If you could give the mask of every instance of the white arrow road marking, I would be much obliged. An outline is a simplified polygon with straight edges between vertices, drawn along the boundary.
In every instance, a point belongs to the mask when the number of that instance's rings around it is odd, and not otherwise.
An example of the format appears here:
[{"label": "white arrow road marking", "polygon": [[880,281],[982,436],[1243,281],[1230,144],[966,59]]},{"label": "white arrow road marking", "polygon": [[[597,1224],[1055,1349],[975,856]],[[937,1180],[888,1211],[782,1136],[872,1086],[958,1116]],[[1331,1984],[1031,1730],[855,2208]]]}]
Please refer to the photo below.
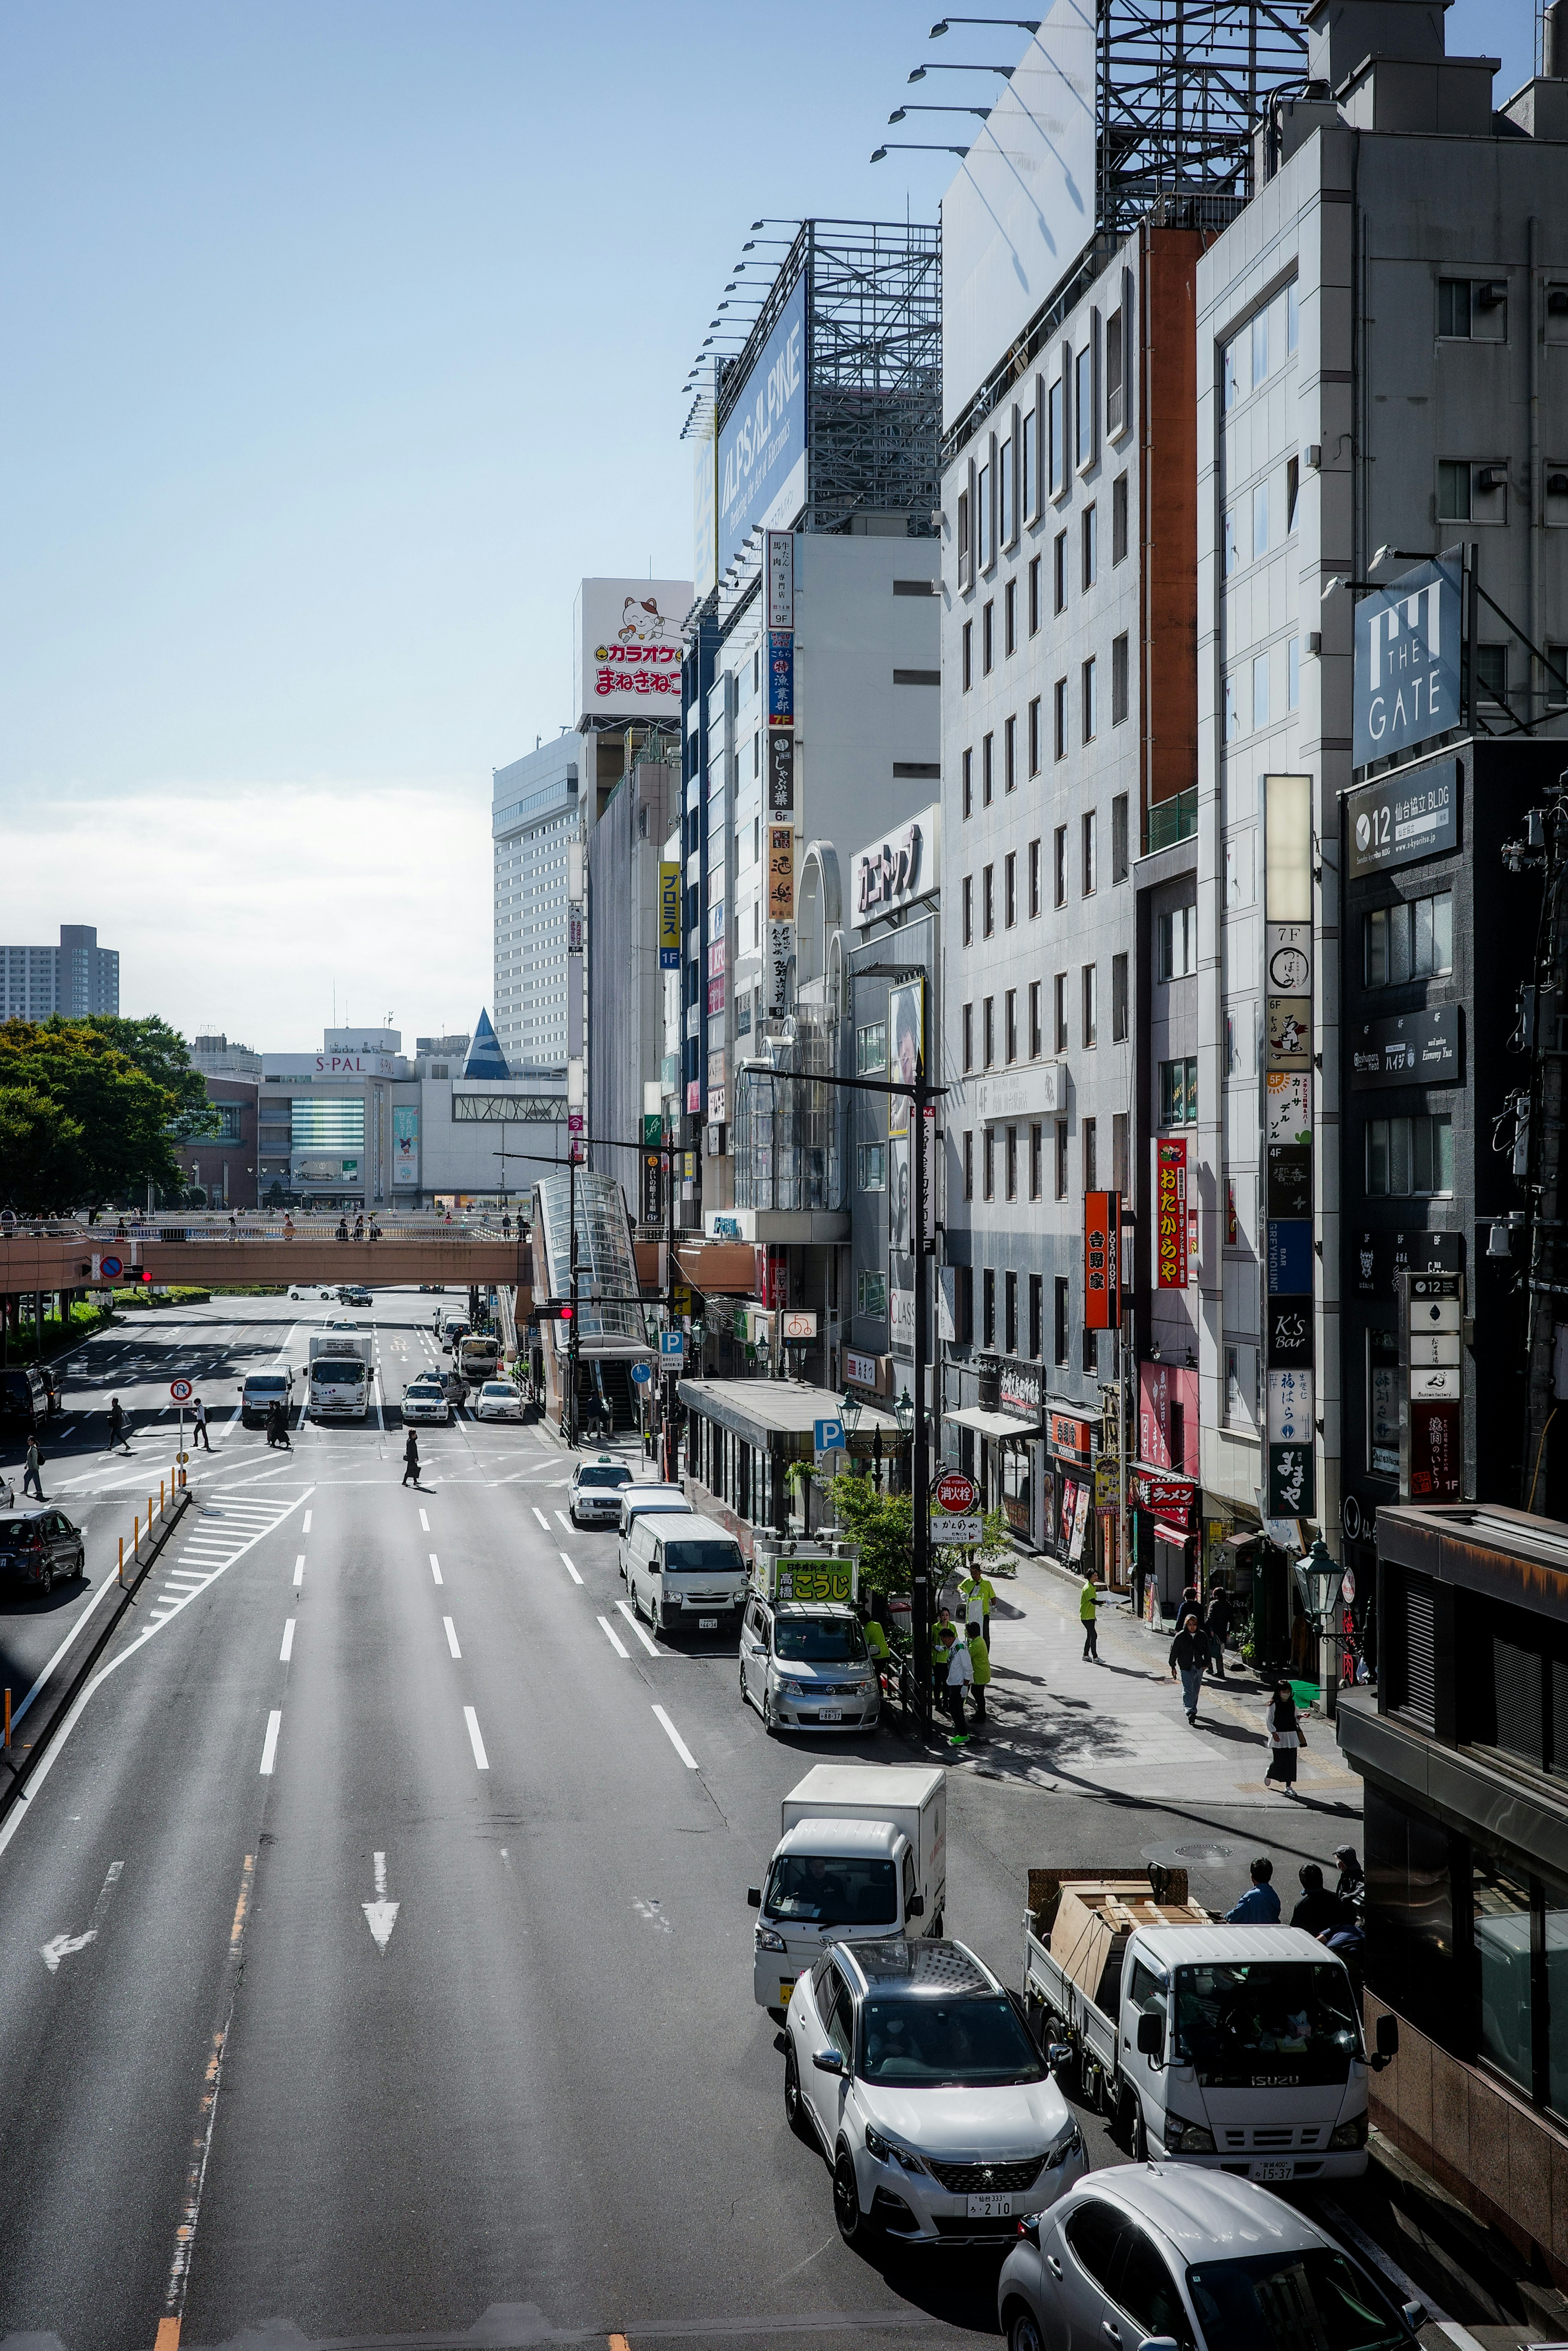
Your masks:
[{"label": "white arrow road marking", "polygon": [[559,1556],[573,1582],[581,1587],[583,1580],[571,1560],[565,1552],[561,1552]]},{"label": "white arrow road marking", "polygon": [[597,1619],[617,1656],[623,1659],[629,1658],[629,1653],[607,1618],[601,1615]]},{"label": "white arrow road marking", "polygon": [[690,1770],[699,1769],[696,1760],[686,1745],[664,1708],[655,1704],[652,1709],[683,1761]]},{"label": "white arrow road marking", "polygon": [[79,1952],[96,1940],[112,1893],[124,1866],[123,1860],[116,1860],[110,1867],[93,1911],[89,1928],[79,1936],[58,1934],[40,1949],[40,1954],[51,1974],[57,1971],[62,1959]]},{"label": "white arrow road marking", "polygon": [[464,1712],[476,1766],[481,1771],[489,1770],[488,1761],[475,1709],[472,1706],[465,1706]]},{"label": "white arrow road marking", "polygon": [[444,1615],[443,1622],[450,1654],[454,1659],[460,1659],[462,1655],[453,1618],[449,1615]]},{"label": "white arrow road marking", "polygon": [[626,1620],[635,1636],[648,1654],[656,1656],[662,1654],[641,1625],[630,1602],[622,1600],[616,1603],[618,1611]]},{"label": "white arrow road marking", "polygon": [[383,1851],[374,1853],[375,1900],[361,1905],[380,1953],[384,1955],[401,1905],[386,1898],[386,1856]]}]

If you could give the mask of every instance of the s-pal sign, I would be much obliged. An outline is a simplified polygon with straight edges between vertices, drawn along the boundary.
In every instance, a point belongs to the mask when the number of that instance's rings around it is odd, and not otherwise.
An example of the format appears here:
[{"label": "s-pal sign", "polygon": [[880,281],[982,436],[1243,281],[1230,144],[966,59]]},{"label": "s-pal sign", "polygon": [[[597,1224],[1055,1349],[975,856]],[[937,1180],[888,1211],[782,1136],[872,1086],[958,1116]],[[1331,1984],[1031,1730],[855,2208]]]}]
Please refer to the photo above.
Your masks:
[{"label": "s-pal sign", "polygon": [[1355,605],[1353,763],[1356,768],[1416,747],[1459,725],[1461,714],[1462,641],[1459,551],[1454,549],[1402,574],[1399,579],[1361,597]]},{"label": "s-pal sign", "polygon": [[804,501],[806,490],[807,405],[806,348],[806,280],[801,277],[787,298],[780,316],[748,378],[740,398],[720,431],[718,442],[718,569],[722,578],[742,543],[758,525],[768,529],[789,525]]}]

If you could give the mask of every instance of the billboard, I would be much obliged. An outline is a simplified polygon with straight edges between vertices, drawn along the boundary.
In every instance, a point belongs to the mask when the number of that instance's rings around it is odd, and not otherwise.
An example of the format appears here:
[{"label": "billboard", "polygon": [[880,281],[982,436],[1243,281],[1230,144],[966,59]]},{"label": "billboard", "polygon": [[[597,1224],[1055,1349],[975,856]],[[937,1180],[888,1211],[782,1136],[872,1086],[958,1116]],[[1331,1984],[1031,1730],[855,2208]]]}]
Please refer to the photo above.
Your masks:
[{"label": "billboard", "polygon": [[1413,747],[1460,724],[1462,662],[1461,550],[1454,547],[1434,560],[1416,565],[1393,582],[1360,596],[1355,603],[1353,710],[1353,765],[1357,768]]},{"label": "billboard", "polygon": [[[913,1087],[923,1075],[925,1012],[924,978],[917,978],[891,988],[888,1000],[888,1021],[892,1050],[890,1077],[893,1083]],[[909,1095],[894,1094],[888,1097],[888,1134],[902,1135],[909,1134],[912,1104]]]},{"label": "billboard", "polygon": [[620,718],[680,720],[682,691],[682,624],[694,599],[689,580],[593,579],[581,580],[574,605],[574,709],[581,723]]},{"label": "billboard", "polygon": [[419,1111],[417,1106],[393,1106],[392,1113],[392,1179],[394,1186],[417,1186],[419,1181]]},{"label": "billboard", "polygon": [[1186,1288],[1188,1281],[1187,1172],[1187,1147],[1185,1136],[1160,1139],[1156,1145],[1155,1190],[1155,1255],[1157,1288]]},{"label": "billboard", "polygon": [[1054,288],[1093,234],[1095,196],[1095,11],[1087,0],[1055,0],[976,137],[942,203],[944,427],[954,419]]},{"label": "billboard", "polygon": [[1351,795],[1346,804],[1349,820],[1350,878],[1355,879],[1454,851],[1458,845],[1461,778],[1458,759],[1449,758],[1387,781],[1375,782]]},{"label": "billboard", "polygon": [[786,298],[780,316],[750,373],[739,401],[719,433],[717,449],[717,568],[722,576],[752,529],[788,527],[805,501],[808,429],[806,281],[802,276]]}]

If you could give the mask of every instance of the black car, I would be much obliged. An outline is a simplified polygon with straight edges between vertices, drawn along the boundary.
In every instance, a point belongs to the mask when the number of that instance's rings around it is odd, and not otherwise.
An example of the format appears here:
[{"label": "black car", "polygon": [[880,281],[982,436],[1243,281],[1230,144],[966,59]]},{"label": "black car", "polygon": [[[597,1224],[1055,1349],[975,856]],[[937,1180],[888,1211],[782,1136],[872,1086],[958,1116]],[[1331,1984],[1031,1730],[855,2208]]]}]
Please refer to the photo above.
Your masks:
[{"label": "black car", "polygon": [[56,1582],[85,1574],[85,1548],[82,1533],[61,1511],[47,1505],[40,1509],[0,1514],[0,1580],[21,1583],[47,1597]]},{"label": "black car", "polygon": [[27,1366],[0,1370],[0,1422],[30,1432],[43,1426],[49,1409],[49,1395],[44,1380],[37,1368]]}]

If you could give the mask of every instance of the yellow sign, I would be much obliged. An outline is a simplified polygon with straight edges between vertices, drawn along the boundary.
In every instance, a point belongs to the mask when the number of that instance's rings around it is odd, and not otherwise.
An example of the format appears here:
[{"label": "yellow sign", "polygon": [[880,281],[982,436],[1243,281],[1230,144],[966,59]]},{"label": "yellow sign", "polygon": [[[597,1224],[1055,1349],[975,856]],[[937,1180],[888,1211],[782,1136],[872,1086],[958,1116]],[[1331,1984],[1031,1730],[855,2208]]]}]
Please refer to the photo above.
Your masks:
[{"label": "yellow sign", "polygon": [[662,969],[679,971],[681,961],[682,872],[680,863],[674,862],[661,862],[659,910],[660,930],[660,966]]},{"label": "yellow sign", "polygon": [[792,921],[795,910],[795,880],[794,870],[795,837],[792,826],[768,827],[768,917],[770,921]]}]

